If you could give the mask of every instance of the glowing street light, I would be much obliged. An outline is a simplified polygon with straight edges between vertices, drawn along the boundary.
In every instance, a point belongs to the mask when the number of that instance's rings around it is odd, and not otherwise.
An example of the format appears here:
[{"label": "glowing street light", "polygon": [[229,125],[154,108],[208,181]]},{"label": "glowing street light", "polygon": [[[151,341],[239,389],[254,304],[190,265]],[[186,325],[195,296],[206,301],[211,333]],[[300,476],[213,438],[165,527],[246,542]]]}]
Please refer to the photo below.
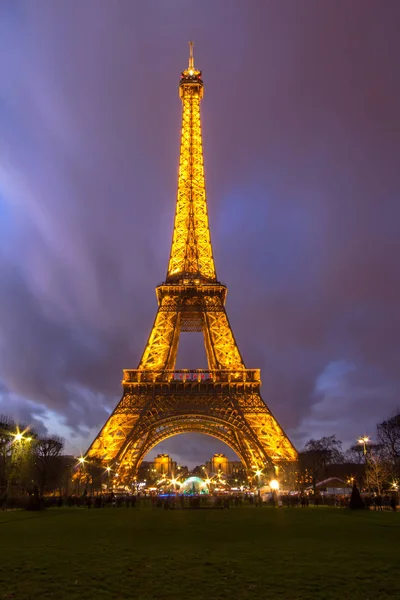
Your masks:
[{"label": "glowing street light", "polygon": [[85,462],[85,458],[82,456],[78,458],[78,461],[82,466]]},{"label": "glowing street light", "polygon": [[275,479],[273,480],[271,480],[269,484],[271,489],[275,491],[279,490],[279,482]]},{"label": "glowing street light", "polygon": [[358,439],[358,443],[363,445],[363,451],[365,457],[367,453],[367,444],[370,440],[368,436],[363,436]]},{"label": "glowing street light", "polygon": [[369,484],[369,476],[367,466],[368,466],[367,449],[367,444],[370,440],[368,436],[362,436],[358,439],[358,443],[363,445],[363,451],[365,463],[366,471],[366,481],[368,493],[370,491]]},{"label": "glowing street light", "polygon": [[13,434],[14,436],[14,441],[19,442],[25,441],[26,442],[30,442],[32,439],[32,437],[25,437],[25,430],[24,432],[20,432],[17,428],[17,433]]},{"label": "glowing street light", "polygon": [[368,443],[370,440],[368,436],[362,436],[364,437],[360,437],[358,440],[359,443]]},{"label": "glowing street light", "polygon": [[257,477],[260,477],[262,473],[262,471],[258,469],[257,471],[256,469],[256,473],[255,473]]}]

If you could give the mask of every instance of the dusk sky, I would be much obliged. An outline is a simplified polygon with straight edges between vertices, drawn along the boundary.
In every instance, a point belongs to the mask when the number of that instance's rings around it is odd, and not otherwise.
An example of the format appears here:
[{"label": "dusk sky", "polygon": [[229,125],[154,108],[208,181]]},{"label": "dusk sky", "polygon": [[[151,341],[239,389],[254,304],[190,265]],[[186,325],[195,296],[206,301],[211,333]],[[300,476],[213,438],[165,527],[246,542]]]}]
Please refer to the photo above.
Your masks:
[{"label": "dusk sky", "polygon": [[[310,437],[335,434],[348,446],[361,434],[375,435],[375,425],[400,406],[400,0],[0,0],[0,412],[34,426],[40,433],[60,434],[66,441],[66,451],[77,454],[86,449],[121,397],[122,368],[136,368],[153,322],[157,306],[154,287],[165,278],[171,242],[176,193],[181,111],[178,89],[180,73],[187,65],[189,39],[195,41],[195,65],[203,71],[205,93],[202,108],[206,177],[211,233],[218,278],[228,286],[227,312],[247,368],[261,368],[263,398],[299,450]],[[160,446],[183,464],[199,464],[224,446],[211,438],[195,435],[174,437]],[[177,367],[206,368],[198,334],[183,334]]]}]

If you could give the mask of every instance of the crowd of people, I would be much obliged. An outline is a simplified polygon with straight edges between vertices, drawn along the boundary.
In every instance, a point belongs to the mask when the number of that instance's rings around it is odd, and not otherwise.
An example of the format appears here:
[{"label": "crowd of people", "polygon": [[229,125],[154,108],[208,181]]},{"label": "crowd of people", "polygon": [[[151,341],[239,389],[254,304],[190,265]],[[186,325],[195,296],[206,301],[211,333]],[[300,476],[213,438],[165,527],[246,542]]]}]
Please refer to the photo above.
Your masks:
[{"label": "crowd of people", "polygon": [[[90,495],[86,491],[81,495],[71,495],[67,499],[53,498],[53,505],[63,506],[62,505],[92,508],[122,508],[150,507],[154,509],[199,509],[206,508],[227,509],[231,507],[252,506],[258,508],[264,506],[301,508],[327,506],[342,508],[348,508],[350,504],[350,496],[346,495],[308,494],[301,493],[295,494],[282,494],[274,493],[263,497],[259,494],[247,492],[235,493],[223,493],[192,495],[176,494],[161,494],[154,492],[133,494],[112,492]],[[397,505],[397,497],[393,494],[383,496],[377,494],[368,495],[363,498],[366,509],[383,511],[388,510],[396,511]]]},{"label": "crowd of people", "polygon": [[[141,491],[137,493],[115,492],[91,492],[86,489],[82,493],[65,496],[47,496],[40,498],[37,489],[30,494],[8,499],[6,494],[0,494],[0,509],[26,508],[33,510],[44,508],[68,506],[68,507],[101,508],[125,508],[182,509],[200,509],[204,508],[227,509],[231,507],[252,506],[258,508],[263,506],[301,508],[327,506],[346,508],[350,506],[350,495],[317,494],[301,492],[295,493],[279,493],[275,492],[263,495],[258,492],[217,492],[209,494],[187,495],[176,493],[159,493],[155,491]],[[396,511],[398,502],[397,493],[383,495],[377,494],[363,494],[362,500],[366,509],[380,511]]]}]

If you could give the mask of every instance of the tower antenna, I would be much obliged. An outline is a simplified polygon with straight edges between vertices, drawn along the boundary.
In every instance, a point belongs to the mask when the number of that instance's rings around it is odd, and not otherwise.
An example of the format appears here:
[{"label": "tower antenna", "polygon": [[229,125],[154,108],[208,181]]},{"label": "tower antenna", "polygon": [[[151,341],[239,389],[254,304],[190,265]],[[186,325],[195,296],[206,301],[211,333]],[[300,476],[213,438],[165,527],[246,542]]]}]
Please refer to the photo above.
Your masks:
[{"label": "tower antenna", "polygon": [[193,51],[194,43],[195,42],[191,41],[189,43],[189,69],[194,69],[194,60]]}]

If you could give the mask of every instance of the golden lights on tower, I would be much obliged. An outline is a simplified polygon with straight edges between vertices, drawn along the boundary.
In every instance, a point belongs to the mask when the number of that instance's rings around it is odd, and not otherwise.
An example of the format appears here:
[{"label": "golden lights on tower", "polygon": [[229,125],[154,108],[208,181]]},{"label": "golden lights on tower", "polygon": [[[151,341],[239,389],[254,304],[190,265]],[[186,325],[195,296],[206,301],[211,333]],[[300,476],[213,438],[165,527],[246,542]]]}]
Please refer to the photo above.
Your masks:
[{"label": "golden lights on tower", "polygon": [[[145,348],[137,369],[124,369],[123,397],[90,447],[85,458],[100,462],[104,466],[112,464],[121,482],[131,480],[147,452],[157,444],[170,437],[181,433],[196,432],[213,436],[227,444],[240,458],[250,474],[254,468],[261,473],[265,467],[296,460],[297,452],[260,396],[260,370],[246,368],[235,339],[225,308],[227,288],[217,280],[210,235],[205,183],[200,106],[204,91],[202,72],[196,68],[191,41],[188,66],[181,74],[178,91],[182,102],[182,119],[176,207],[172,243],[166,279],[157,289],[158,310]],[[175,368],[180,331],[199,331],[203,333],[209,369],[179,370]]]}]

